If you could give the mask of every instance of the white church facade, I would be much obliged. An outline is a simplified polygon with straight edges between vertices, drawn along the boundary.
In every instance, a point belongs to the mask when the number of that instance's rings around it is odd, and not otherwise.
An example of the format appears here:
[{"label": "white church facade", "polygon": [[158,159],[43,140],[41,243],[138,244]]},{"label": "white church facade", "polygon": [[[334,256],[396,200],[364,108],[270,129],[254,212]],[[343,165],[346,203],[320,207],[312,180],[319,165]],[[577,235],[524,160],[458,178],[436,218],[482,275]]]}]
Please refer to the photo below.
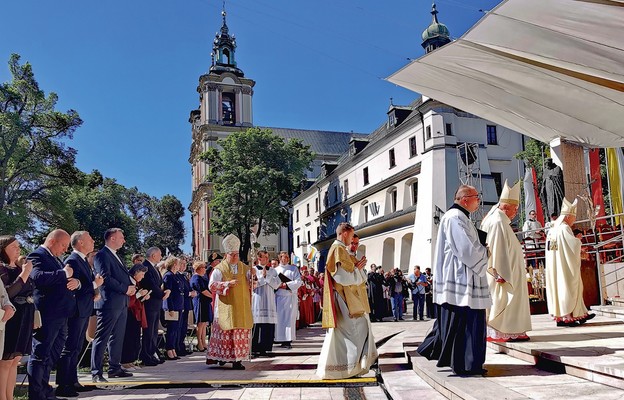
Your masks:
[{"label": "white church facade", "polygon": [[[521,179],[524,165],[513,156],[524,149],[523,135],[429,98],[421,98],[407,106],[391,105],[388,111],[388,120],[367,138],[353,139],[349,150],[335,163],[325,164],[322,173],[313,186],[296,198],[293,207],[293,240],[295,254],[305,261],[313,246],[319,255],[312,261],[318,269],[323,270],[327,251],[335,238],[335,229],[338,223],[345,221],[352,223],[360,237],[360,256],[365,254],[369,264],[381,265],[385,271],[397,267],[408,272],[415,264],[425,268],[431,266],[439,219],[452,203],[455,191],[461,183],[472,184],[480,192],[485,212],[497,202],[502,184],[506,179],[511,183]],[[437,11],[434,4],[432,24],[423,32],[423,46],[428,53],[450,41],[448,29],[437,20]],[[475,221],[481,220],[477,213]]]}]

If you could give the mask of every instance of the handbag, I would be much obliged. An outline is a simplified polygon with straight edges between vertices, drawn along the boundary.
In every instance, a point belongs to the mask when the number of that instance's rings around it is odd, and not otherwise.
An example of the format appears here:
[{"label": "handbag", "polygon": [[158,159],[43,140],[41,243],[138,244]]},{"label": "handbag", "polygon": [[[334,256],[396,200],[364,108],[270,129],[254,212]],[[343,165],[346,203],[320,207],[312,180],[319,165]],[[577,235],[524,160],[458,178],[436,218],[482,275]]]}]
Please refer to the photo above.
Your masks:
[{"label": "handbag", "polygon": [[164,317],[165,321],[178,321],[179,319],[179,311],[165,311],[164,313]]}]

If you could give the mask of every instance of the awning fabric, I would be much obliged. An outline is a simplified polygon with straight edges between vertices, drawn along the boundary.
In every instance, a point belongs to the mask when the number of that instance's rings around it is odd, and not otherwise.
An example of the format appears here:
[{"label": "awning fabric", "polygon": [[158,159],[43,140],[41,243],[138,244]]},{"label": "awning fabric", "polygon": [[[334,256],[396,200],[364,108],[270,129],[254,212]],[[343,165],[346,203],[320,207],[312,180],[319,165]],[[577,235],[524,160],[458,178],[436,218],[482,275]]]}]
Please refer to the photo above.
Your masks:
[{"label": "awning fabric", "polygon": [[489,13],[461,38],[414,61],[388,78],[389,81],[547,143],[558,137],[587,146],[624,147],[624,0],[506,0]]}]

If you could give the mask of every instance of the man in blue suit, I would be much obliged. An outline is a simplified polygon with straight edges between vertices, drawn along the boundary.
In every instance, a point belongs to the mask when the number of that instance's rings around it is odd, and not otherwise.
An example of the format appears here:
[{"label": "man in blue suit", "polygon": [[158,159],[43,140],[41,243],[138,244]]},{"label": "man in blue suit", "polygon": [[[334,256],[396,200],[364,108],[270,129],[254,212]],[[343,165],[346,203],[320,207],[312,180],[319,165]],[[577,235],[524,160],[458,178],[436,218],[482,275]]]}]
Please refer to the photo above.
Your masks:
[{"label": "man in blue suit", "polygon": [[140,354],[140,359],[145,366],[154,366],[165,361],[158,354],[157,342],[160,311],[162,308],[162,301],[167,299],[169,293],[165,293],[162,288],[162,278],[155,266],[162,260],[162,251],[157,247],[150,247],[146,253],[146,258],[142,265],[147,266],[147,271],[141,283],[142,289],[151,290],[150,298],[144,302],[147,322],[147,328],[142,329],[142,346]]},{"label": "man in blue suit", "polygon": [[92,382],[108,382],[103,376],[103,359],[105,348],[108,345],[109,363],[108,378],[129,377],[133,374],[123,370],[120,363],[127,315],[128,301],[128,296],[133,296],[137,290],[126,267],[116,252],[125,244],[124,232],[119,228],[110,228],[104,234],[105,246],[96,255],[94,260],[95,272],[103,277],[104,281],[100,289],[101,298],[95,304],[97,323],[91,358]]},{"label": "man in blue suit", "polygon": [[78,381],[77,370],[80,352],[84,342],[89,319],[92,314],[94,306],[95,289],[102,285],[103,279],[100,275],[94,276],[91,268],[86,259],[86,255],[94,250],[94,241],[88,231],[76,231],[71,236],[70,240],[73,251],[65,260],[65,264],[72,268],[74,273],[73,277],[80,281],[80,288],[75,291],[76,311],[68,320],[68,335],[58,363],[56,382],[58,386],[56,392],[57,396],[77,397],[77,393],[92,390],[81,385]]},{"label": "man in blue suit", "polygon": [[69,266],[64,266],[58,257],[67,251],[70,241],[70,236],[66,231],[58,229],[48,234],[43,245],[29,255],[28,259],[32,261],[33,267],[30,277],[35,282],[34,299],[35,307],[41,313],[42,326],[33,333],[32,354],[29,359],[27,368],[29,379],[28,393],[31,400],[55,399],[54,390],[49,384],[50,371],[59,358],[67,336],[67,321],[69,316],[73,315],[76,306],[74,291],[81,285],[78,279],[73,278],[73,269]]}]

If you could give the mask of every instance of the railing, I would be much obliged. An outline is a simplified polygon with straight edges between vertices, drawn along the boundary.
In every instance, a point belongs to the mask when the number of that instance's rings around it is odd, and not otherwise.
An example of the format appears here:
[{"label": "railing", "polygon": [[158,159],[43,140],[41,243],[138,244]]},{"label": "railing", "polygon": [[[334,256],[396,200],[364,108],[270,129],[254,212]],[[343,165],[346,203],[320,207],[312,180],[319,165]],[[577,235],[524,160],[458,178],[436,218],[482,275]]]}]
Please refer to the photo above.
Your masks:
[{"label": "railing", "polygon": [[[582,243],[582,257],[589,259],[593,256],[596,261],[598,274],[598,283],[601,302],[605,302],[607,295],[604,264],[612,264],[624,261],[624,230],[622,225],[612,225],[616,217],[624,218],[624,213],[597,218],[596,228],[579,228],[591,221],[583,220],[576,221],[573,228]],[[546,238],[549,227],[528,231],[516,232],[522,244],[526,264],[532,274],[531,281],[534,293],[540,298],[539,293],[543,293],[545,281],[544,272],[545,264]],[[606,221],[607,224],[599,225],[600,221]]]}]

